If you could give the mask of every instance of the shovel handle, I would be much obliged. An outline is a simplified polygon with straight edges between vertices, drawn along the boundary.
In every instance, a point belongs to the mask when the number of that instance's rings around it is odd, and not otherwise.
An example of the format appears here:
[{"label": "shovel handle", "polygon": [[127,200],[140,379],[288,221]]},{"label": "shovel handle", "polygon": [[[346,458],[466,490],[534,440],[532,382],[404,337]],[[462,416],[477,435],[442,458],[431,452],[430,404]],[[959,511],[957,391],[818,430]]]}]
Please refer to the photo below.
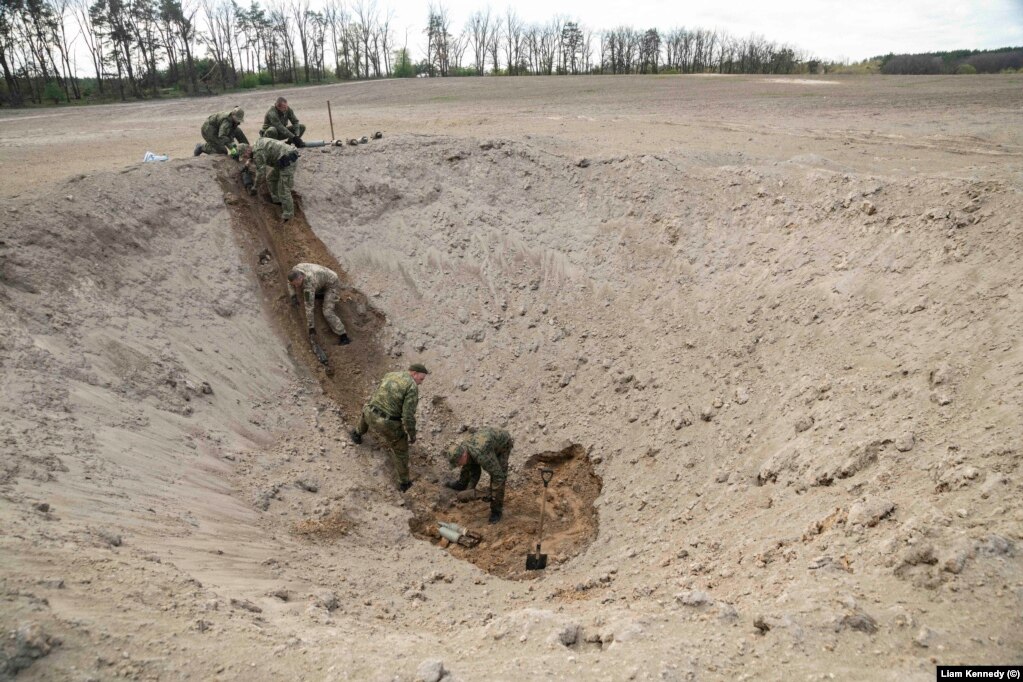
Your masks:
[{"label": "shovel handle", "polygon": [[547,468],[542,468],[540,471],[542,481],[545,488],[546,488],[552,479],[554,473],[553,469]]}]

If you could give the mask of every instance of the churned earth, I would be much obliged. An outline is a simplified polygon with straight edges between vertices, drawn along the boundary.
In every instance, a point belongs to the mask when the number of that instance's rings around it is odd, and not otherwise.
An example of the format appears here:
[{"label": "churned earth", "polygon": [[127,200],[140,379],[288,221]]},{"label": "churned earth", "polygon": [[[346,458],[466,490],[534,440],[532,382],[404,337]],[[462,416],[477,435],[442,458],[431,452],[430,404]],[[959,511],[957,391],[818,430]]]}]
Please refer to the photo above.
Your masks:
[{"label": "churned earth", "polygon": [[[0,596],[0,676],[31,680],[182,679],[262,680],[701,679],[933,679],[936,663],[1020,663],[1023,587],[1021,475],[1023,172],[1023,75],[990,77],[772,79],[751,77],[539,78],[393,81],[283,90],[314,138],[330,138],[325,102],[331,100],[337,138],[385,133],[364,145],[304,150],[297,171],[298,219],[281,225],[274,206],[241,190],[234,161],[189,155],[205,113],[242,103],[253,134],[272,93],[87,108],[0,112],[0,215]],[[384,451],[370,436],[357,447],[345,435],[381,374],[412,362],[426,363],[410,493],[398,494]],[[500,425],[515,436],[506,521],[490,527],[484,500],[459,504],[441,484],[453,475],[440,455],[443,446],[482,425]],[[318,362],[285,295],[284,274],[298,260],[316,260],[337,269],[348,287],[339,309],[354,343],[339,347],[318,319],[330,372]],[[539,515],[539,465],[552,466],[543,573],[524,571]],[[478,547],[441,546],[435,521],[454,520],[483,537]],[[168,163],[140,163],[146,150],[172,155]]]}]

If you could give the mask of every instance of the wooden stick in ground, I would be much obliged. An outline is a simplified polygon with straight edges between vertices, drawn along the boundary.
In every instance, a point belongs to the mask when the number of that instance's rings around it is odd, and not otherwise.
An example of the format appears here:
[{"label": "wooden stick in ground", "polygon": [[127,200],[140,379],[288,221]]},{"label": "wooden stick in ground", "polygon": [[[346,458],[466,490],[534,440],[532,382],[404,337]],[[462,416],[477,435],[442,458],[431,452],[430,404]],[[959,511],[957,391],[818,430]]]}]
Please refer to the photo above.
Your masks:
[{"label": "wooden stick in ground", "polygon": [[333,126],[331,108],[330,102],[328,99],[327,103],[329,123],[330,121],[331,139],[332,141],[336,139],[334,135],[334,130]]}]

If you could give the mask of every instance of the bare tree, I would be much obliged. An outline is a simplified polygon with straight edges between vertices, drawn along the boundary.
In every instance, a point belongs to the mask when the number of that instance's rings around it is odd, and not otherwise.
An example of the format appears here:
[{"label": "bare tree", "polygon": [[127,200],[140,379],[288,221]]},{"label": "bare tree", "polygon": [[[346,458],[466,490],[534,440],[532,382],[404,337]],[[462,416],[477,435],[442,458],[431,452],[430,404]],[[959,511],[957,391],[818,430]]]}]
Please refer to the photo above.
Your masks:
[{"label": "bare tree", "polygon": [[487,51],[490,26],[490,11],[489,6],[485,12],[478,10],[471,15],[466,24],[464,34],[473,53],[474,65],[477,75],[483,75],[485,70],[485,62]]},{"label": "bare tree", "polygon": [[521,66],[521,51],[522,45],[523,25],[521,20],[516,14],[513,8],[510,5],[507,9],[505,19],[505,57],[508,75],[519,75]]},{"label": "bare tree", "polygon": [[487,39],[487,50],[490,56],[493,67],[493,72],[496,73],[500,71],[499,50],[501,42],[502,32],[502,18],[499,16],[494,16],[491,23],[491,27]]},{"label": "bare tree", "polygon": [[369,77],[369,65],[371,61],[375,67],[375,75],[379,78],[379,53],[371,53],[370,43],[375,30],[377,9],[375,0],[357,0],[353,10],[357,32],[362,45],[362,51],[366,65],[365,72],[366,77]]}]

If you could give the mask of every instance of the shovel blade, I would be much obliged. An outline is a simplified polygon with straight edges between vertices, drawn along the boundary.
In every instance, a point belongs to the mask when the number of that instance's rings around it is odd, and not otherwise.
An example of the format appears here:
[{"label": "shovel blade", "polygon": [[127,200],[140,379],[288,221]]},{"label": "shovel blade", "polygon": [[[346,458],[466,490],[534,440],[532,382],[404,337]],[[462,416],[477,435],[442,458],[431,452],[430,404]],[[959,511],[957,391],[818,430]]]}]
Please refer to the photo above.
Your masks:
[{"label": "shovel blade", "polygon": [[548,558],[546,554],[537,554],[527,553],[526,570],[542,570],[546,568]]}]

